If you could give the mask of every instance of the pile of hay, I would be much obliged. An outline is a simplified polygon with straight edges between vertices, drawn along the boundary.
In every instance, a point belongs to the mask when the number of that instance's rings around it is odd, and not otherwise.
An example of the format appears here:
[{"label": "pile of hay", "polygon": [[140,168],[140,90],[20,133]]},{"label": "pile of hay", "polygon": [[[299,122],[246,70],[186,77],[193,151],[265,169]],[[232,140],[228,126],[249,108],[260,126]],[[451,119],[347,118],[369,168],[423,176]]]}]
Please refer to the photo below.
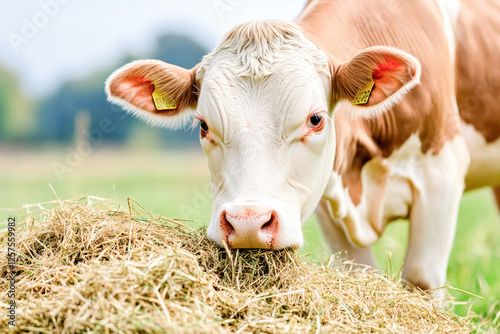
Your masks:
[{"label": "pile of hay", "polygon": [[[194,230],[177,221],[154,216],[131,205],[127,214],[111,203],[86,198],[86,200],[60,202],[53,208],[34,218],[28,219],[24,232],[18,231],[17,243],[18,261],[17,305],[18,309],[16,327],[8,327],[8,318],[2,315],[0,319],[0,331],[55,333],[95,332],[186,333],[329,333],[334,332],[357,333],[361,332],[424,333],[468,333],[471,329],[468,321],[454,316],[451,312],[441,311],[424,295],[404,291],[398,283],[370,270],[349,272],[345,266],[334,268],[324,266],[317,268],[302,262],[293,251],[226,251],[207,241],[204,230]],[[6,257],[0,257],[0,308],[5,311],[7,306]],[[0,243],[1,254],[6,254],[6,236]]]}]

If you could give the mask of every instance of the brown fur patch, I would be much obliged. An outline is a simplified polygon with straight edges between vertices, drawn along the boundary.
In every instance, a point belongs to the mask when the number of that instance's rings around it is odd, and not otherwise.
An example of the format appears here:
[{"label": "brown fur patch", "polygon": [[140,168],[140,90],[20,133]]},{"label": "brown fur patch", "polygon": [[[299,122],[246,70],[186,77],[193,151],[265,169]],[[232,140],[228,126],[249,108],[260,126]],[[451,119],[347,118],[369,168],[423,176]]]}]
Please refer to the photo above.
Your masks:
[{"label": "brown fur patch", "polygon": [[456,29],[457,48],[456,71],[457,79],[456,94],[461,117],[466,123],[473,125],[475,129],[483,135],[487,142],[492,142],[500,137],[500,67],[498,63],[500,52],[500,26],[499,22],[500,12],[500,1],[472,0],[462,0],[460,12]]},{"label": "brown fur patch", "polygon": [[496,199],[499,210],[500,208],[500,186],[495,188],[494,187],[494,192]]}]

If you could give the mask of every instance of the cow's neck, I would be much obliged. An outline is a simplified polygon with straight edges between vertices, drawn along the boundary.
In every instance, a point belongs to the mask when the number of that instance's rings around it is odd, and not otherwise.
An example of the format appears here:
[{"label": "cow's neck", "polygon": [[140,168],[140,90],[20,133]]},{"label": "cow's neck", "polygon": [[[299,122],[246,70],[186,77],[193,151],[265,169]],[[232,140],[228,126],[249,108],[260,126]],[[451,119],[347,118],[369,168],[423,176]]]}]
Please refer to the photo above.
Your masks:
[{"label": "cow's neck", "polygon": [[379,146],[373,139],[370,123],[361,119],[354,120],[348,115],[343,112],[339,112],[335,114],[336,143],[336,153],[333,171],[337,174],[342,177],[344,186],[349,189],[352,200],[354,204],[358,204],[361,199],[362,188],[361,181],[361,170],[364,164],[373,158],[382,156],[382,151]]}]

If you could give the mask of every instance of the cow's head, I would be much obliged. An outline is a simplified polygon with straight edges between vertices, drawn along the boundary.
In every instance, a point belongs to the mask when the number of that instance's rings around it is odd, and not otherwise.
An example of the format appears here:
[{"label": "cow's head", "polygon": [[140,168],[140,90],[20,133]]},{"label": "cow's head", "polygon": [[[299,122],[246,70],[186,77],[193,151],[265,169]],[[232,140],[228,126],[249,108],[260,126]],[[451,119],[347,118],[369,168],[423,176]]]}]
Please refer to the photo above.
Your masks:
[{"label": "cow's head", "polygon": [[301,225],[317,206],[332,172],[336,147],[333,113],[336,105],[351,104],[356,95],[374,80],[375,84],[367,103],[351,108],[354,114],[369,117],[379,114],[398,101],[406,91],[418,82],[420,66],[412,56],[392,48],[372,48],[361,51],[348,62],[340,62],[321,51],[307,39],[295,24],[280,22],[252,22],[235,27],[211,54],[207,55],[198,66],[189,70],[155,60],[142,60],[133,62],[119,69],[111,75],[106,84],[109,100],[150,123],[170,128],[180,127],[194,115],[200,126],[200,142],[208,157],[214,202],[212,217],[208,230],[208,237],[220,245],[226,244],[233,248],[299,248],[303,243]]}]

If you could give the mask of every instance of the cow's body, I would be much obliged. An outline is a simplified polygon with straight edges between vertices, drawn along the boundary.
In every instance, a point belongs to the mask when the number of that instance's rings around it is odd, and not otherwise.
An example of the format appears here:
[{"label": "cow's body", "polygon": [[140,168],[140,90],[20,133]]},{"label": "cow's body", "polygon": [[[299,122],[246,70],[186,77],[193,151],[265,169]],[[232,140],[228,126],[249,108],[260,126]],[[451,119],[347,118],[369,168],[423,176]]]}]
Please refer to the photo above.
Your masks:
[{"label": "cow's body", "polygon": [[[392,109],[375,119],[353,121],[346,116],[350,105],[336,111],[337,151],[334,175],[341,178],[343,187],[349,191],[349,196],[340,193],[338,188],[326,193],[318,213],[320,223],[329,237],[330,247],[335,250],[348,249],[350,256],[359,261],[374,265],[373,259],[368,246],[377,240],[388,222],[397,218],[409,218],[411,222],[409,245],[404,271],[404,277],[424,288],[436,287],[444,283],[447,262],[453,239],[458,205],[463,189],[463,180],[469,161],[465,144],[459,133],[458,112],[455,101],[454,59],[451,15],[434,0],[420,1],[347,1],[314,0],[310,2],[296,22],[304,28],[306,35],[322,49],[341,59],[349,59],[358,51],[374,45],[393,46],[415,55],[423,65],[421,83]],[[335,212],[330,208],[340,203],[344,208]],[[429,246],[436,243],[442,244],[439,250]]]},{"label": "cow's body", "polygon": [[[476,88],[482,81],[474,73],[486,74],[495,85],[500,82],[499,70],[487,70],[498,46],[486,50],[481,34],[461,33],[468,26],[481,30],[478,19],[469,13],[460,14],[460,5],[457,1],[434,0],[409,1],[397,0],[310,0],[294,25],[282,22],[253,22],[238,26],[229,33],[217,48],[191,71],[156,61],[138,61],[119,69],[108,79],[107,90],[109,99],[150,122],[172,127],[190,116],[184,109],[196,107],[201,126],[200,140],[209,159],[214,199],[214,209],[208,231],[209,238],[222,245],[237,248],[299,248],[303,241],[300,225],[317,205],[318,219],[332,250],[348,250],[349,256],[362,263],[375,264],[369,246],[379,238],[387,223],[398,218],[410,218],[410,237],[403,275],[409,281],[425,289],[433,289],[445,284],[447,263],[453,240],[459,203],[467,179],[467,188],[500,184],[499,158],[499,120],[493,100],[500,85],[485,90],[492,94],[478,97]],[[153,102],[152,91],[174,102],[172,108],[163,111]],[[354,100],[368,85],[372,86],[368,101],[354,106]],[[456,95],[462,108],[463,127],[473,158],[469,172],[470,155],[462,132]],[[483,52],[492,52],[479,68],[469,65]],[[466,106],[472,91],[480,101],[472,109]]]}]

